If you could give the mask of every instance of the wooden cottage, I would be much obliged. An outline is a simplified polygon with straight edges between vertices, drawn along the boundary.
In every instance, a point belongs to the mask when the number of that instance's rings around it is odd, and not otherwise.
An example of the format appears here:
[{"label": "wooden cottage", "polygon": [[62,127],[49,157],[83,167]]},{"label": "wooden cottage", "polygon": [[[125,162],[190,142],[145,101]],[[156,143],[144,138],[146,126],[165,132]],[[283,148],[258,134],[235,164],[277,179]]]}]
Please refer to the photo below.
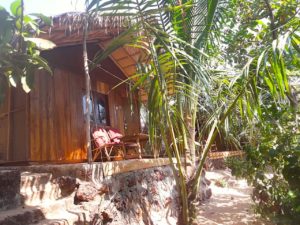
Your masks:
[{"label": "wooden cottage", "polygon": [[[40,37],[53,41],[56,45],[54,49],[42,52],[42,56],[47,59],[53,71],[53,76],[44,71],[36,71],[34,89],[27,95],[20,87],[9,89],[6,100],[0,107],[0,162],[79,162],[87,160],[86,140],[85,135],[85,84],[82,54],[82,30],[81,15],[65,14],[55,18],[52,28],[44,27],[45,32]],[[91,92],[93,107],[92,126],[110,126],[118,129],[124,134],[131,134],[140,132],[140,124],[139,107],[136,93],[130,93],[129,86],[126,82],[114,89],[116,85],[135,74],[135,66],[140,52],[136,49],[123,47],[117,50],[94,69],[91,73]],[[106,17],[92,22],[93,26],[88,35],[88,53],[89,59],[93,59],[94,55],[122,32],[121,19]]]}]

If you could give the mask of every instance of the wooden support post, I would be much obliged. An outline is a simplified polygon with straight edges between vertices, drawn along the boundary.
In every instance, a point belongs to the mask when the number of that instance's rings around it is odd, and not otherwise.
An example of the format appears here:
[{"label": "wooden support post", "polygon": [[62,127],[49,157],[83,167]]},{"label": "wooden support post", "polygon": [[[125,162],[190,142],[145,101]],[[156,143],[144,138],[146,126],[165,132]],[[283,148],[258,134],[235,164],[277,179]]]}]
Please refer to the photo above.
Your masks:
[{"label": "wooden support post", "polygon": [[91,139],[90,134],[91,136],[90,121],[91,110],[90,85],[90,79],[88,63],[87,45],[88,21],[88,16],[89,15],[85,14],[84,22],[83,43],[83,57],[84,67],[85,77],[86,97],[86,138],[87,154],[88,162],[91,163],[92,163],[92,156],[91,143]]}]

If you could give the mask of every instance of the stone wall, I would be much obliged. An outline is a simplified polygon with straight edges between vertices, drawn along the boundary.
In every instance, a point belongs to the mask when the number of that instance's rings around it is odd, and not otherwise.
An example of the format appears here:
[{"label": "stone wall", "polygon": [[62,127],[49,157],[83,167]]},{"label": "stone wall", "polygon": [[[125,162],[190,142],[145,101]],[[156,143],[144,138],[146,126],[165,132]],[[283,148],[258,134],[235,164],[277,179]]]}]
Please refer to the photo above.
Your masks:
[{"label": "stone wall", "polygon": [[[0,186],[3,187],[3,193],[8,193],[12,183],[16,185],[10,190],[14,193],[20,193],[20,189],[25,208],[31,206],[42,211],[45,218],[66,220],[70,224],[91,224],[95,225],[100,224],[122,225],[131,224],[159,225],[161,224],[176,225],[180,209],[179,196],[171,167],[168,164],[168,160],[164,159],[150,160],[142,159],[140,160],[129,160],[116,162],[85,164],[61,165],[40,165],[25,167],[15,167],[15,172],[21,174],[21,184],[19,179],[14,180],[7,177],[6,180],[10,180],[10,184],[5,181],[0,180]],[[201,182],[201,192],[199,200],[204,200],[212,196],[209,187],[208,189],[209,181],[205,177],[203,172]],[[15,199],[11,195],[8,199]],[[7,169],[3,168],[4,173]]]},{"label": "stone wall", "polygon": [[[119,174],[99,179],[97,182],[91,182],[79,181],[79,186],[76,191],[75,200],[76,204],[82,205],[84,209],[90,211],[90,221],[101,224],[100,221],[108,222],[110,224],[153,224],[176,224],[178,214],[179,198],[178,193],[175,187],[175,183],[171,169],[168,165],[161,167],[146,169],[128,173]],[[94,180],[91,175],[91,180]]]}]

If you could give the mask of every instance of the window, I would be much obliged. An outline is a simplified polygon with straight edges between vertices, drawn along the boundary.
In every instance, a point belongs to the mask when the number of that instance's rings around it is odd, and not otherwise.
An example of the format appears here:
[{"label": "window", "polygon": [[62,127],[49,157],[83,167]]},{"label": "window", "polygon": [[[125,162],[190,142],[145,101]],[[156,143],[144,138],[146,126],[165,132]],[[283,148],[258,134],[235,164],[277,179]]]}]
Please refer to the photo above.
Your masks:
[{"label": "window", "polygon": [[105,102],[101,99],[97,99],[95,103],[95,119],[97,123],[108,125],[107,123],[106,106]]},{"label": "window", "polygon": [[[96,92],[92,92],[91,95],[91,102],[90,109],[91,113],[90,118],[92,123],[94,123],[98,125],[103,125],[108,126],[109,124],[109,119],[108,104],[107,95],[101,94]],[[86,95],[83,95],[82,99],[82,103],[84,115],[86,115],[87,112],[86,107]]]}]

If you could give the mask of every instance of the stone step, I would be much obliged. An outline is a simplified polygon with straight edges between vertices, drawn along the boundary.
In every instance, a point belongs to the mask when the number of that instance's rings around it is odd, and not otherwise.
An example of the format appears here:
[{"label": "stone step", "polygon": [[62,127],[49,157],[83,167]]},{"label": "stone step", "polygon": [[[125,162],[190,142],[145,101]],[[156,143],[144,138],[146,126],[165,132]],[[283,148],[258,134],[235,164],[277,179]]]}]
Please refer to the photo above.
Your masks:
[{"label": "stone step", "polygon": [[69,221],[65,219],[47,219],[40,221],[41,222],[30,224],[33,225],[70,225]]},{"label": "stone step", "polygon": [[57,225],[66,225],[64,224],[72,225],[70,224],[82,225],[86,224],[89,217],[89,213],[82,209],[81,206],[73,205],[74,196],[70,196],[70,197],[57,200],[54,203],[53,201],[45,202],[43,205],[34,207],[35,206],[27,206],[19,207],[15,209],[8,210],[0,212],[0,225],[30,225],[34,224]]},{"label": "stone step", "polygon": [[70,211],[64,210],[60,210],[60,212],[53,213],[47,214],[45,215],[46,219],[40,220],[41,221],[31,223],[30,225],[75,225],[83,225],[90,224],[89,221],[87,214],[85,214],[82,212]]},{"label": "stone step", "polygon": [[21,173],[21,179],[20,194],[21,194],[23,198],[24,204],[34,206],[39,205],[45,202],[45,201],[54,200],[60,198],[60,189],[58,184],[53,182],[52,181],[52,174],[50,173],[38,173],[25,172]]},{"label": "stone step", "polygon": [[71,225],[75,224],[78,225],[82,225],[89,224],[89,213],[81,208],[80,209],[75,206],[68,208],[64,208],[68,206],[63,206],[64,203],[60,204],[56,204],[52,206],[45,206],[44,210],[43,211],[46,219],[42,220],[37,223],[32,223],[32,225],[34,224],[41,225]]},{"label": "stone step", "polygon": [[28,206],[30,207],[19,207],[15,209],[8,210],[0,212],[0,225],[28,225],[42,220],[46,218],[45,217],[44,214],[42,210],[38,208]]},{"label": "stone step", "polygon": [[4,210],[12,209],[15,208],[19,206],[21,202],[20,193],[20,172],[16,170],[0,170],[0,212]]}]

